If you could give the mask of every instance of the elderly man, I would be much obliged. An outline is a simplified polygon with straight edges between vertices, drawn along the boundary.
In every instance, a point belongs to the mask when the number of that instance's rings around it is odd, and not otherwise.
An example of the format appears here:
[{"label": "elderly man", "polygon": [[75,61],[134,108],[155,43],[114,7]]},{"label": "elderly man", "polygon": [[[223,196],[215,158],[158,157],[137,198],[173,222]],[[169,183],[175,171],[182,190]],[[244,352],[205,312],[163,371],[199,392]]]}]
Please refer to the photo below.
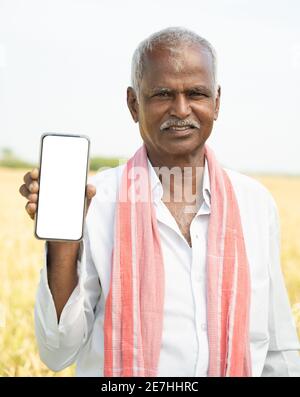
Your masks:
[{"label": "elderly man", "polygon": [[[90,178],[87,193],[90,204],[86,219],[84,238],[80,243],[45,242],[45,263],[42,269],[35,310],[36,333],[41,357],[49,368],[58,371],[77,361],[77,376],[300,376],[299,345],[280,266],[278,212],[272,196],[262,185],[250,177],[222,167],[206,143],[218,115],[221,91],[216,79],[216,55],[210,43],[191,31],[180,28],[168,28],[152,35],[140,44],[134,54],[132,64],[132,86],[127,89],[127,101],[133,120],[138,123],[143,144],[124,165],[100,172]],[[38,169],[25,176],[25,183],[19,191],[29,199],[27,210],[33,219],[36,208]]]}]

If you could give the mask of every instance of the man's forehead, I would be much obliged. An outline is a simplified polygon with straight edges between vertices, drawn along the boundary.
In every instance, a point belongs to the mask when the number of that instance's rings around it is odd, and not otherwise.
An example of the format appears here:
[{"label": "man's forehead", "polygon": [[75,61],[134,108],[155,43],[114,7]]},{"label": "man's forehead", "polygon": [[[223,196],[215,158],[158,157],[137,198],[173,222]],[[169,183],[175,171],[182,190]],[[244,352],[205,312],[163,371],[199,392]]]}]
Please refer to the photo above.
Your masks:
[{"label": "man's forehead", "polygon": [[191,86],[198,85],[207,85],[211,81],[213,69],[211,56],[205,48],[198,46],[189,46],[181,47],[175,52],[171,52],[167,49],[159,48],[154,49],[146,58],[144,64],[143,85],[150,88],[164,86],[168,83],[172,85],[172,83],[176,84],[184,79],[185,85]]}]

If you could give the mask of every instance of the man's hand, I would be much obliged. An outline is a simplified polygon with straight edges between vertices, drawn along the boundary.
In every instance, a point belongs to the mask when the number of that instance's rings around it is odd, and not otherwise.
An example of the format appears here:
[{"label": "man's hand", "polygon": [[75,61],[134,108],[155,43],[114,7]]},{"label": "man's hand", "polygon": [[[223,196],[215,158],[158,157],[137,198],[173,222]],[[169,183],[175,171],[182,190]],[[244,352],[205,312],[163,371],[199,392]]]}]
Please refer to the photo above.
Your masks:
[{"label": "man's hand", "polygon": [[[47,264],[48,281],[56,309],[58,322],[63,309],[78,282],[77,267],[77,262],[80,244],[79,242],[48,241]],[[32,219],[34,219],[37,208],[38,195],[39,189],[39,168],[35,168],[31,171],[26,173],[23,178],[25,183],[20,186],[19,191],[21,195],[25,197],[28,201],[25,207],[27,212]],[[86,215],[92,199],[96,195],[96,190],[95,186],[88,184],[86,188],[86,196],[87,202],[85,215]]]},{"label": "man's hand", "polygon": [[[39,189],[39,168],[35,168],[24,175],[23,179],[25,183],[20,186],[19,191],[21,195],[25,197],[28,201],[26,204],[25,208],[31,219],[34,219],[37,208],[38,195]],[[86,211],[85,215],[86,215],[92,199],[96,193],[96,187],[90,184],[87,184],[86,191],[86,196],[87,202]]]}]

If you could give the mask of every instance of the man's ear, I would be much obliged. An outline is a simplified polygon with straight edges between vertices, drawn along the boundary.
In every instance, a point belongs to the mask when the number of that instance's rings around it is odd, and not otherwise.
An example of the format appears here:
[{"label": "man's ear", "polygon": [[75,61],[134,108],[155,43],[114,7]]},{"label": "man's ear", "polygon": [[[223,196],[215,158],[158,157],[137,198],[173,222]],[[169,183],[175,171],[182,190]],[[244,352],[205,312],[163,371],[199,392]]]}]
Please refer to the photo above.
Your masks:
[{"label": "man's ear", "polygon": [[137,96],[134,89],[132,87],[128,87],[127,90],[127,104],[130,112],[135,123],[139,121],[139,106]]},{"label": "man's ear", "polygon": [[215,99],[215,103],[214,120],[216,121],[218,117],[220,105],[221,90],[221,86],[219,85],[217,90],[217,94]]}]

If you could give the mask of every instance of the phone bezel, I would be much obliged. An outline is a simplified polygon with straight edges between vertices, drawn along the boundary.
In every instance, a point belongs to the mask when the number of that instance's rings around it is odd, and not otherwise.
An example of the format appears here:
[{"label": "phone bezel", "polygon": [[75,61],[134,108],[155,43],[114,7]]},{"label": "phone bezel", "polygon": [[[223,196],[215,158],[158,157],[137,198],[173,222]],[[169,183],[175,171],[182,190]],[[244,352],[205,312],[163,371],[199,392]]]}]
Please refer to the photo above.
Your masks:
[{"label": "phone bezel", "polygon": [[39,169],[38,184],[40,180],[40,178],[42,165],[43,145],[44,138],[48,136],[71,137],[85,138],[87,140],[88,144],[87,159],[87,163],[85,177],[84,203],[83,209],[82,220],[81,237],[76,240],[70,239],[48,238],[42,237],[37,234],[38,213],[39,195],[38,196],[36,213],[34,219],[35,223],[34,228],[34,235],[37,239],[45,241],[71,242],[79,242],[83,240],[84,232],[84,226],[86,209],[87,205],[86,194],[86,189],[89,169],[90,167],[90,137],[84,134],[53,133],[45,133],[41,135],[40,139],[39,162]]}]

